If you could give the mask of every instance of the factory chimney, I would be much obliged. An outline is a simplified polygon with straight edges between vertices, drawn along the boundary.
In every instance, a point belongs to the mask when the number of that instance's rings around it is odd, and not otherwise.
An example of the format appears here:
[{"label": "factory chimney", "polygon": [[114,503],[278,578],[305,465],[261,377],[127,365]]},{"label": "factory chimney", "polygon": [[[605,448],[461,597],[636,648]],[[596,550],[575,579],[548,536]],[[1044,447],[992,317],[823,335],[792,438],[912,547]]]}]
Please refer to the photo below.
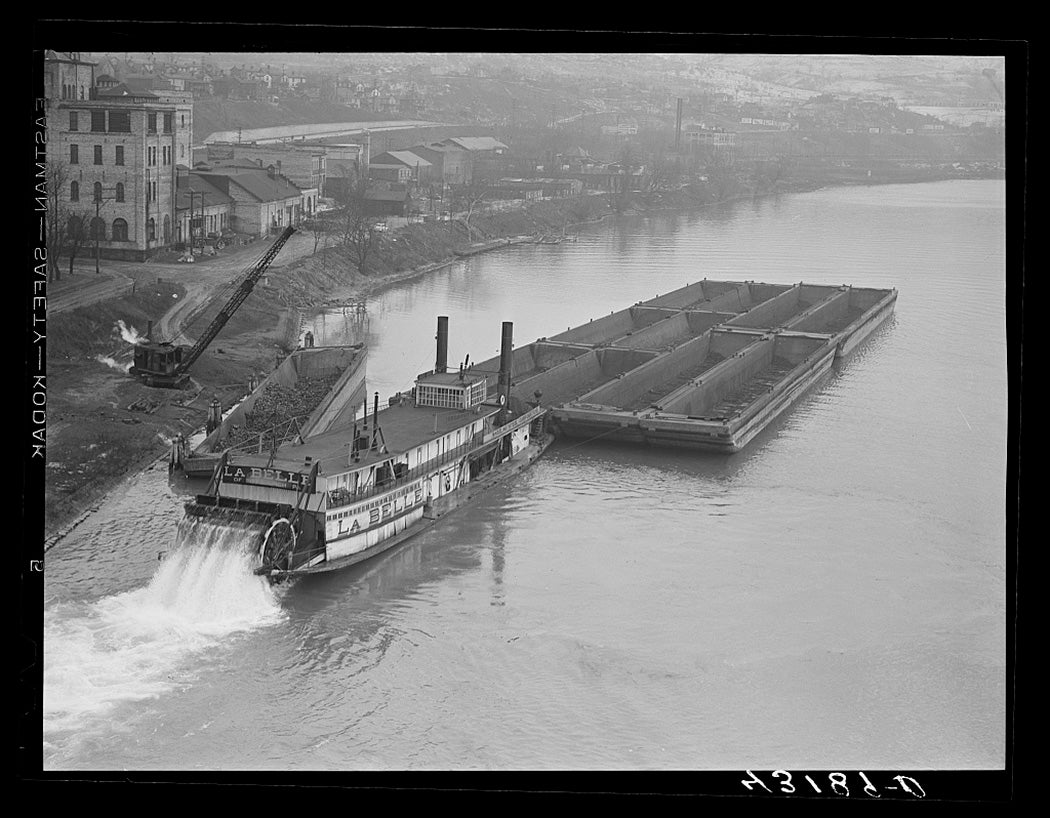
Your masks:
[{"label": "factory chimney", "polygon": [[439,316],[437,320],[437,345],[435,369],[435,373],[445,373],[447,369],[448,335],[448,316]]}]

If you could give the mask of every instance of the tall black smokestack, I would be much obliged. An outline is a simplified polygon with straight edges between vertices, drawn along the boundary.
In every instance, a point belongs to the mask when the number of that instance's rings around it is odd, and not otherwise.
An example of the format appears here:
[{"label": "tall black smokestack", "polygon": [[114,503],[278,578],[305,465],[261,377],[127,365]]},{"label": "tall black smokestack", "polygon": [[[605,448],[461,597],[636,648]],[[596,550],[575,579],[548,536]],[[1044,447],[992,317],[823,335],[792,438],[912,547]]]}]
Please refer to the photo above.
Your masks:
[{"label": "tall black smokestack", "polygon": [[501,408],[499,421],[501,425],[505,420],[509,406],[511,386],[512,355],[513,349],[513,322],[503,322],[499,378],[498,383],[498,392]]},{"label": "tall black smokestack", "polygon": [[371,448],[375,449],[377,445],[378,427],[379,392],[375,392],[374,398],[373,427],[371,443]]},{"label": "tall black smokestack", "polygon": [[448,331],[448,316],[439,316],[437,320],[437,349],[435,369],[435,373],[445,373],[447,369]]}]

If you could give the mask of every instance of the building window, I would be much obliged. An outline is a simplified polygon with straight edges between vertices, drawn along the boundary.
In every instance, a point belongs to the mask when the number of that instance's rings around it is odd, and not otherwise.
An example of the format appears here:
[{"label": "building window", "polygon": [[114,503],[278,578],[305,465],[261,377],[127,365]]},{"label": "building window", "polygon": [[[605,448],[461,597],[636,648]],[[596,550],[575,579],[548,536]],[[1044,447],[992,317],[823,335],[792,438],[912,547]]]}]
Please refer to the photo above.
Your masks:
[{"label": "building window", "polygon": [[85,88],[82,84],[80,87],[80,99],[83,100],[85,99]]},{"label": "building window", "polygon": [[109,114],[109,132],[116,132],[131,133],[131,127],[130,112],[124,111],[111,111]]},{"label": "building window", "polygon": [[99,217],[94,217],[91,222],[91,227],[90,238],[93,240],[105,240],[105,223],[103,219]]},{"label": "building window", "polygon": [[74,214],[69,219],[67,223],[67,235],[73,238],[82,238],[83,228],[82,219]]},{"label": "building window", "polygon": [[147,226],[147,235],[149,241],[154,241],[156,237],[156,224],[155,220],[152,216],[148,221]]},{"label": "building window", "polygon": [[125,202],[125,189],[123,183],[117,183],[115,190],[115,201],[120,202]]},{"label": "building window", "polygon": [[101,145],[94,145],[94,165],[103,165],[102,147]]},{"label": "building window", "polygon": [[124,147],[119,145],[115,147],[115,164],[118,166],[124,166]]},{"label": "building window", "polygon": [[112,241],[128,241],[128,224],[124,219],[118,218],[114,220],[112,227]]},{"label": "building window", "polygon": [[78,112],[72,110],[69,114],[69,131],[77,131],[79,123]]},{"label": "building window", "polygon": [[173,113],[165,113],[163,116],[163,125],[164,133],[170,134],[172,132],[173,120]]},{"label": "building window", "polygon": [[106,116],[106,111],[91,111],[91,128],[92,132],[105,132]]},{"label": "building window", "polygon": [[70,187],[70,201],[75,202],[79,202],[79,183],[76,181],[72,181]]},{"label": "building window", "polygon": [[171,243],[171,221],[169,215],[165,214],[163,221],[163,243],[166,245]]},{"label": "building window", "polygon": [[154,112],[147,115],[147,129],[148,133],[157,133],[157,116]]},{"label": "building window", "polygon": [[184,144],[180,144],[179,146],[180,158],[184,158],[185,157]]},{"label": "building window", "polygon": [[95,182],[93,186],[93,201],[98,203],[102,201],[102,186],[101,182]]},{"label": "building window", "polygon": [[70,145],[70,164],[78,164],[79,160],[78,145]]},{"label": "building window", "polygon": [[181,127],[185,127],[185,114],[181,114]]}]

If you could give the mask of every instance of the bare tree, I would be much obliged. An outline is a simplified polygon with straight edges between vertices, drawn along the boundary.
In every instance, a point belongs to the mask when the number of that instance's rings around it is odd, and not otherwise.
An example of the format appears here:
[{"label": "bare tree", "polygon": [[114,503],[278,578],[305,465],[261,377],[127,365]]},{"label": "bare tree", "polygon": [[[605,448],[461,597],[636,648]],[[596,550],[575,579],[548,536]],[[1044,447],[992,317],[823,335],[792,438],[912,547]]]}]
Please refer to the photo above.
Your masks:
[{"label": "bare tree", "polygon": [[92,222],[93,218],[89,209],[85,208],[77,212],[72,212],[72,208],[68,208],[70,212],[66,220],[63,243],[69,258],[69,274],[73,275],[74,261],[80,249],[86,242],[90,236],[87,226]]},{"label": "bare tree", "polygon": [[361,274],[367,275],[367,263],[378,243],[379,237],[377,226],[380,219],[368,213],[366,202],[366,187],[363,179],[351,179],[337,199],[342,207],[342,219],[343,243],[348,249],[351,257]]},{"label": "bare tree", "polygon": [[70,183],[73,179],[73,172],[68,163],[49,157],[46,170],[47,200],[48,207],[45,238],[47,250],[48,281],[58,281],[61,277],[59,262],[60,256],[66,252],[67,234],[71,214],[70,205]]},{"label": "bare tree", "polygon": [[487,180],[475,177],[470,183],[456,187],[453,192],[453,198],[454,206],[465,212],[464,224],[467,230],[468,241],[474,242],[474,229],[471,222],[473,216],[485,198],[492,193]]}]

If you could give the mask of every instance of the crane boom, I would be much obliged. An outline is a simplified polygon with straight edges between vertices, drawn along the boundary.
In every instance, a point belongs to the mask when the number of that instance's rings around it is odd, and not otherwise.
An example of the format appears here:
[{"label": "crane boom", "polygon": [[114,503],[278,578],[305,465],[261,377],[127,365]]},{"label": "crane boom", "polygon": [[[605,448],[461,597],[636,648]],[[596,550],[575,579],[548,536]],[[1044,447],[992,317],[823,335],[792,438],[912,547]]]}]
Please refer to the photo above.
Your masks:
[{"label": "crane boom", "polygon": [[284,245],[295,231],[295,227],[289,226],[274,242],[255,266],[251,269],[212,322],[178,366],[176,374],[183,373],[196,361],[251,292],[259,279],[275,258]]}]

